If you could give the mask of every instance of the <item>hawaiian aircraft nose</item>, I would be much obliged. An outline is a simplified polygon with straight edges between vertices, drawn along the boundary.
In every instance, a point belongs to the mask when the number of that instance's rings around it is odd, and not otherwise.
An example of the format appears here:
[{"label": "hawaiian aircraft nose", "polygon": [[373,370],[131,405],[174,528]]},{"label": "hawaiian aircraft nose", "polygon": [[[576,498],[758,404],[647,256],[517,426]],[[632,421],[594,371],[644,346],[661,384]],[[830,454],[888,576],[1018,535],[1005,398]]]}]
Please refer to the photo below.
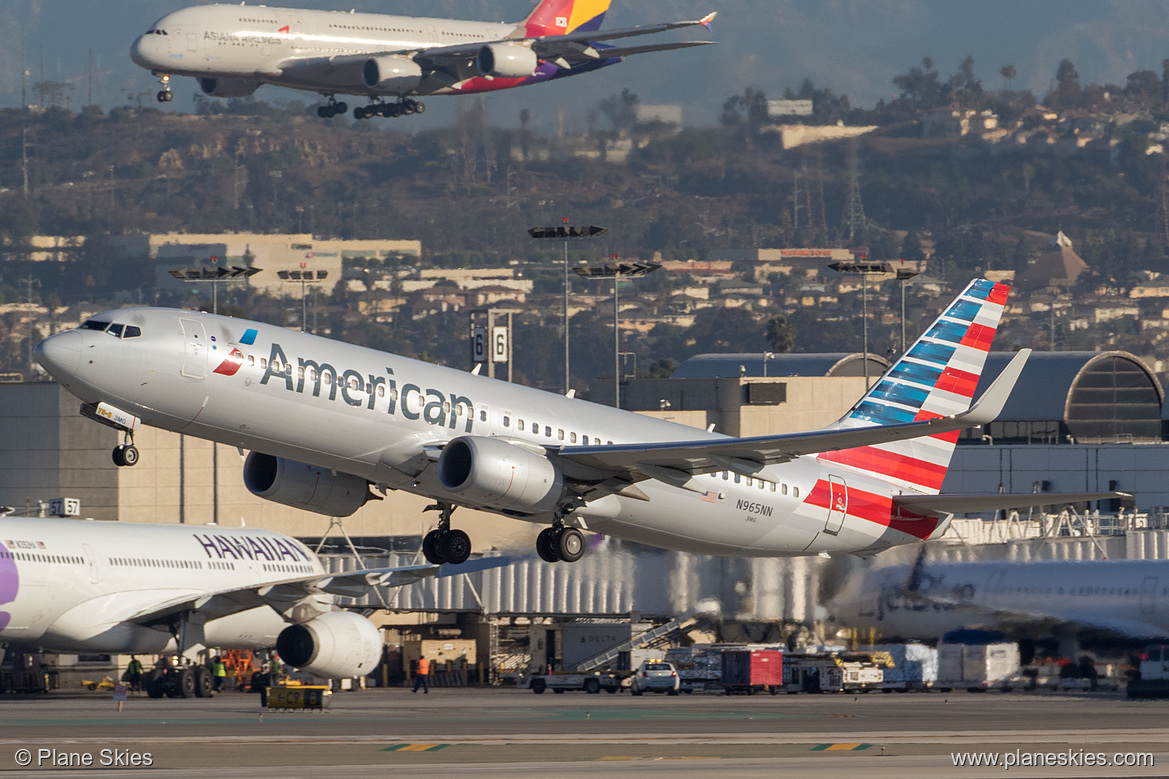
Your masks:
[{"label": "hawaiian aircraft nose", "polygon": [[52,376],[60,380],[75,375],[79,368],[82,343],[82,336],[79,331],[73,330],[50,336],[36,345],[34,352],[36,361]]}]

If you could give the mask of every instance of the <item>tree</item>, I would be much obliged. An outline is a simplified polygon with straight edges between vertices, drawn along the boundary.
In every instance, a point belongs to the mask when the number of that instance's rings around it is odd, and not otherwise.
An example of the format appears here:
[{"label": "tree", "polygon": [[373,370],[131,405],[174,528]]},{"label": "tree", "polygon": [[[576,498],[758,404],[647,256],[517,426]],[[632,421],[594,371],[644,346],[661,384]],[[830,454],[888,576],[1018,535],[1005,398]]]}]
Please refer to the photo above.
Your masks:
[{"label": "tree", "polygon": [[952,76],[947,84],[948,90],[961,107],[973,109],[981,108],[984,98],[984,90],[974,71],[974,58],[969,55],[960,62],[959,71]]},{"label": "tree", "polygon": [[768,321],[766,327],[766,337],[772,351],[776,353],[789,353],[794,346],[796,334],[795,330],[783,316],[776,316]]},{"label": "tree", "polygon": [[999,70],[1004,79],[1005,88],[1007,91],[1011,91],[1013,86],[1013,81],[1016,76],[1016,69],[1014,65],[1006,64]]},{"label": "tree", "polygon": [[637,106],[640,98],[628,88],[624,88],[619,95],[612,95],[601,100],[597,107],[606,117],[612,126],[614,132],[619,135],[626,133],[637,124]]},{"label": "tree", "polygon": [[1055,75],[1057,86],[1047,98],[1047,104],[1052,108],[1060,111],[1078,107],[1080,100],[1080,90],[1079,75],[1070,59],[1062,59]]},{"label": "tree", "polygon": [[894,77],[893,82],[901,92],[901,98],[916,108],[934,108],[945,104],[948,100],[947,90],[939,80],[937,71],[932,69],[934,64],[931,58],[927,57],[922,59],[922,67],[913,67],[905,74]]},{"label": "tree", "polygon": [[748,86],[742,95],[733,95],[724,102],[723,111],[721,121],[724,126],[743,130],[748,138],[755,137],[767,120],[768,112],[766,95],[758,87]]}]

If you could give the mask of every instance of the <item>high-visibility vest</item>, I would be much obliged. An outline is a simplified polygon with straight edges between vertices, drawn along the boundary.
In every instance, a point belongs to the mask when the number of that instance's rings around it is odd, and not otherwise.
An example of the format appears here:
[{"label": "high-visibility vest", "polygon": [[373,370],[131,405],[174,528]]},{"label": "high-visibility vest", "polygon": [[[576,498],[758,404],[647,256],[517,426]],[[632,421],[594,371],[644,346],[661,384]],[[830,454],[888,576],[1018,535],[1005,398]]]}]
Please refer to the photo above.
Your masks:
[{"label": "high-visibility vest", "polygon": [[419,660],[417,673],[420,675],[428,675],[429,671],[430,661],[424,658]]},{"label": "high-visibility vest", "polygon": [[222,662],[217,662],[213,664],[213,672],[216,677],[226,677],[227,673],[226,665]]}]

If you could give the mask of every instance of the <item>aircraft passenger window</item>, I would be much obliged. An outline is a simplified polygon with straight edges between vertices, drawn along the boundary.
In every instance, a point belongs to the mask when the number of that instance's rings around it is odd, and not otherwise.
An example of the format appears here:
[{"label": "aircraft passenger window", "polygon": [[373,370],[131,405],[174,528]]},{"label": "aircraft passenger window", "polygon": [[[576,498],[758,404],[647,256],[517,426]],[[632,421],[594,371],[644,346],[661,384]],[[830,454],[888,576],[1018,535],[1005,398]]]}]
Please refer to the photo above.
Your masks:
[{"label": "aircraft passenger window", "polygon": [[379,398],[385,396],[385,390],[384,385],[378,383],[376,390],[376,394]]},{"label": "aircraft passenger window", "polygon": [[759,480],[758,484],[758,488],[762,490],[763,489],[765,488],[765,483],[763,480]]},{"label": "aircraft passenger window", "polygon": [[525,427],[525,422],[521,419],[517,421],[517,426],[518,430],[523,431]]},{"label": "aircraft passenger window", "polygon": [[734,478],[734,482],[737,484],[740,483],[741,479],[740,474],[735,474]]},{"label": "aircraft passenger window", "polygon": [[487,421],[487,414],[486,410],[482,410],[480,413],[480,421],[485,422]]},{"label": "aircraft passenger window", "polygon": [[793,497],[798,498],[799,496],[799,488],[797,487],[793,487]]},{"label": "aircraft passenger window", "polygon": [[260,365],[261,369],[267,369],[267,358],[261,358],[260,361]]},{"label": "aircraft passenger window", "polygon": [[770,491],[772,492],[776,492],[776,485],[774,482],[770,483]]},{"label": "aircraft passenger window", "polygon": [[255,358],[254,355],[248,355],[247,360],[249,366],[254,366],[255,362]]},{"label": "aircraft passenger window", "polygon": [[508,416],[504,416],[503,419],[503,426],[506,427],[510,427],[510,417]]},{"label": "aircraft passenger window", "polygon": [[570,443],[576,444],[577,440],[577,433],[575,432],[571,432],[570,435]]},{"label": "aircraft passenger window", "polygon": [[586,446],[589,445],[589,437],[586,435],[582,437],[582,444]]},{"label": "aircraft passenger window", "polygon": [[547,438],[552,436],[552,430],[550,426],[545,426],[544,430],[544,434]]},{"label": "aircraft passenger window", "polygon": [[754,480],[750,477],[746,477],[746,485],[749,486],[754,486]]},{"label": "aircraft passenger window", "polygon": [[131,325],[127,325],[123,333],[123,338],[131,338],[140,337],[142,333],[141,328]]},{"label": "aircraft passenger window", "polygon": [[451,407],[449,401],[444,401],[442,405],[442,409],[444,413],[449,414],[451,410]]},{"label": "aircraft passenger window", "polygon": [[558,429],[558,440],[564,441],[565,437],[565,431],[562,429]]}]

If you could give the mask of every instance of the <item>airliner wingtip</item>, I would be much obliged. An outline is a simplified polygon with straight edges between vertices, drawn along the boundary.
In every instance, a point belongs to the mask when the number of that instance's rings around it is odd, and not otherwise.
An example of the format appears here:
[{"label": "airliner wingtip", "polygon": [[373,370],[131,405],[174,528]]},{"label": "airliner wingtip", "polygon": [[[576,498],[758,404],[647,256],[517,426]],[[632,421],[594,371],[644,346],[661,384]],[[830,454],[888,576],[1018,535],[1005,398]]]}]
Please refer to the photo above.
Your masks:
[{"label": "airliner wingtip", "polygon": [[698,23],[708,29],[711,27],[711,23],[716,16],[718,12],[714,11],[703,17]]},{"label": "airliner wingtip", "polygon": [[1017,382],[1032,351],[1029,347],[1019,350],[1000,374],[992,383],[974,405],[966,412],[958,416],[971,425],[981,425],[994,421],[1001,413]]}]

